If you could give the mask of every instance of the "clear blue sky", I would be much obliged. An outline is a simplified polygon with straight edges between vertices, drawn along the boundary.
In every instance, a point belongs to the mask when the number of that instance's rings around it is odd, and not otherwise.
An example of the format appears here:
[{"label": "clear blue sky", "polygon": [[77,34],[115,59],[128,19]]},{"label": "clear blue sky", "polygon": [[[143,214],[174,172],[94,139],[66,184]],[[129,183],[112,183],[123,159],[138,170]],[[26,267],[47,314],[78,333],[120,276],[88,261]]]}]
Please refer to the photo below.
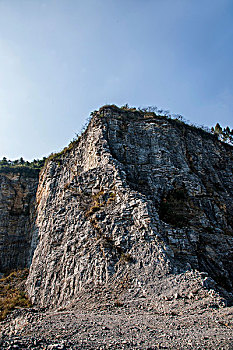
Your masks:
[{"label": "clear blue sky", "polygon": [[225,126],[233,127],[233,0],[227,0],[0,0],[0,158],[5,157],[12,159],[22,156],[26,159],[38,158],[60,150],[79,132],[90,112],[107,103],[121,105],[127,103],[133,106],[141,106],[154,105],[183,115],[193,122],[210,126],[218,122]]}]

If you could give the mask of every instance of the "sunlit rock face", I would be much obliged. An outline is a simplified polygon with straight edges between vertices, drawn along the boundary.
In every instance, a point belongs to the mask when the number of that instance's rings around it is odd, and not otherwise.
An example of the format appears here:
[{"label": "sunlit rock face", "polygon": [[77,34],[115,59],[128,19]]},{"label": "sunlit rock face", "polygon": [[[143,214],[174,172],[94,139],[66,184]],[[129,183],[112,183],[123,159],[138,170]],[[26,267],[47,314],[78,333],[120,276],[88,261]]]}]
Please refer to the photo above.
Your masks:
[{"label": "sunlit rock face", "polygon": [[0,273],[7,272],[16,269],[24,268],[30,266],[31,259],[33,251],[32,242],[32,231],[35,218],[35,200],[39,174],[38,171],[20,169],[2,168],[0,172]]},{"label": "sunlit rock face", "polygon": [[129,293],[151,295],[157,292],[160,282],[172,274],[182,274],[189,270],[204,271],[215,281],[222,292],[232,291],[233,271],[233,184],[232,180],[233,158],[232,147],[220,142],[214,137],[205,132],[165,118],[144,115],[138,112],[126,111],[113,107],[104,107],[95,113],[86,131],[72,147],[50,160],[42,172],[37,193],[37,217],[33,232],[38,232],[38,244],[34,254],[27,285],[28,291],[34,303],[41,306],[65,306],[79,302],[84,295],[99,290],[118,297]]}]

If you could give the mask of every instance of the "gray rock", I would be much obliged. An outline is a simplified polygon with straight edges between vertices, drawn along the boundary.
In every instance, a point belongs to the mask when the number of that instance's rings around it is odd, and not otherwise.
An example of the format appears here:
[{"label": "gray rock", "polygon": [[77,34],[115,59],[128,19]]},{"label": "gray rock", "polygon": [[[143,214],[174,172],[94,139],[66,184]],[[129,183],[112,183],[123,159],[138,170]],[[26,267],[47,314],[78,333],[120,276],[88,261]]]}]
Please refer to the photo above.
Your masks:
[{"label": "gray rock", "polygon": [[[192,292],[190,285],[198,290],[205,287],[203,283],[204,277],[197,271],[204,271],[217,283],[217,287],[226,294],[232,291],[233,271],[233,253],[232,206],[233,184],[232,180],[233,158],[232,147],[219,141],[212,135],[181,123],[158,117],[146,118],[138,112],[130,112],[111,107],[104,107],[95,114],[86,131],[75,144],[63,153],[53,158],[42,171],[37,194],[37,216],[35,230],[38,234],[38,244],[35,251],[27,283],[27,290],[34,303],[40,306],[58,307],[70,307],[78,304],[85,305],[87,299],[91,302],[103,300],[107,290],[118,305],[133,297],[132,289],[140,296],[145,289],[148,297],[160,293],[170,295],[177,293],[182,297]],[[175,282],[174,289],[169,281]],[[161,284],[166,289],[161,290]]]},{"label": "gray rock", "polygon": [[0,274],[15,269],[25,268],[30,266],[31,260],[36,243],[36,237],[35,239],[36,229],[32,240],[32,228],[36,217],[35,208],[35,200],[38,183],[38,172],[34,171],[25,171],[22,169],[17,170],[12,170],[2,168],[0,171]]}]

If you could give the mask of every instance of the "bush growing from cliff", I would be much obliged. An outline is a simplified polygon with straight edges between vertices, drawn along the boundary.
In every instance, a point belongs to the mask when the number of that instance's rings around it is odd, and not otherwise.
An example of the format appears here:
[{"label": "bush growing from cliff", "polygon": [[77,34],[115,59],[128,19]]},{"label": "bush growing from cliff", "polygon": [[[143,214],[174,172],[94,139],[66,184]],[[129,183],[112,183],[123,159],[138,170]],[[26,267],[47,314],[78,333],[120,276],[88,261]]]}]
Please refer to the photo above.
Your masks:
[{"label": "bush growing from cliff", "polygon": [[46,158],[44,164],[42,165],[46,165],[50,160],[53,160],[56,161],[60,166],[62,162],[61,163],[62,158],[65,154],[73,149],[75,145],[79,142],[80,138],[80,137],[77,133],[76,136],[72,141],[71,140],[68,146],[66,147],[61,151],[56,153],[52,153]]},{"label": "bush growing from cliff", "polygon": [[218,123],[215,125],[216,126],[211,128],[211,132],[215,135],[222,141],[226,142],[233,145],[233,129],[230,129],[229,126],[222,128],[220,124]]}]

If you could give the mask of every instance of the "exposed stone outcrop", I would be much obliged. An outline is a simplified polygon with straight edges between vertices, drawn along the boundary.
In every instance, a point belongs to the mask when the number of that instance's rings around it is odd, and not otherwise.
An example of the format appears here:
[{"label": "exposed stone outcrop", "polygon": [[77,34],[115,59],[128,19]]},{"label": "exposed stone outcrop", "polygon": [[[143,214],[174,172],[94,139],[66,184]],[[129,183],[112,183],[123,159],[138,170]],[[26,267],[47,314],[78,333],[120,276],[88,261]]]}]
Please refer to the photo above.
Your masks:
[{"label": "exposed stone outcrop", "polygon": [[13,168],[6,167],[0,169],[0,273],[6,272],[14,269],[18,269],[30,266],[33,251],[31,234],[33,230],[33,226],[35,219],[35,200],[39,174],[36,170],[17,167]]},{"label": "exposed stone outcrop", "polygon": [[[141,113],[121,110],[113,107],[104,107],[95,113],[86,131],[74,145],[49,161],[41,174],[37,195],[37,210],[36,229],[39,233],[39,242],[35,251],[27,283],[28,292],[35,304],[42,306],[63,306],[79,302],[80,298],[92,290],[104,291],[117,298],[128,293],[151,295],[157,291],[161,280],[170,274],[185,274],[185,271],[194,269],[207,272],[222,292],[232,292],[233,274],[233,184],[232,180],[233,158],[233,151],[231,147],[219,141],[213,136],[178,122],[159,117],[144,117]],[[208,282],[203,276],[203,285]]]}]

